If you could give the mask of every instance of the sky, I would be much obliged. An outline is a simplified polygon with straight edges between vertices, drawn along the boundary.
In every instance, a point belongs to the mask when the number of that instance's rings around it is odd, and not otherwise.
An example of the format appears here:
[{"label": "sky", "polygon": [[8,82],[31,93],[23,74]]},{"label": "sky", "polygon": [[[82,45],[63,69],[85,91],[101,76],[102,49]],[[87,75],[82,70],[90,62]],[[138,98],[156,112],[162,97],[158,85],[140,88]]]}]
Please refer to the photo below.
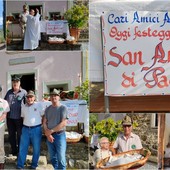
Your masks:
[{"label": "sky", "polygon": [[0,0],[0,25],[4,24],[3,23],[2,10],[3,12],[3,2],[2,1],[4,0]]}]

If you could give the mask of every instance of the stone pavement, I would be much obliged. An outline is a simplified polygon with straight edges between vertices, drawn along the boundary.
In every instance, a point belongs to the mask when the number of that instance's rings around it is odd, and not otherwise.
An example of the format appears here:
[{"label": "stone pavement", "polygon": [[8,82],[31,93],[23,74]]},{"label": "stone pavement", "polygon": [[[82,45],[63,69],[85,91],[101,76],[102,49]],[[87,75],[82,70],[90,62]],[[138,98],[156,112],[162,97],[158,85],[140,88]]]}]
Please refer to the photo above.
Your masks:
[{"label": "stone pavement", "polygon": [[[53,169],[52,165],[47,163],[47,159],[46,156],[40,156],[39,161],[39,167],[38,165],[37,170],[53,170]],[[6,157],[5,169],[12,170],[12,169],[16,169],[16,167],[17,157],[15,156],[11,156],[13,157]],[[30,166],[32,157],[33,156],[29,155],[27,157],[26,166],[25,164],[25,169],[29,169],[28,167]]]}]

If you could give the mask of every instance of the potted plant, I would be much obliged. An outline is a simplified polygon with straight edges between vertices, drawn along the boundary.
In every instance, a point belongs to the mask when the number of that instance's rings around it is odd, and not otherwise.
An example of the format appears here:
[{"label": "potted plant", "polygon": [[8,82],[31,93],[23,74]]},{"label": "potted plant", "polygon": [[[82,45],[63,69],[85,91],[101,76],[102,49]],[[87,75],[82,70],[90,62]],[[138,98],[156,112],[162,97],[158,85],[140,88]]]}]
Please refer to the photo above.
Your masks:
[{"label": "potted plant", "polygon": [[7,28],[6,30],[6,43],[9,44],[11,43],[10,32]]},{"label": "potted plant", "polygon": [[[113,118],[107,118],[109,119],[105,119],[96,123],[95,129],[97,130],[100,135],[100,137],[106,137],[108,138],[110,142],[114,142],[119,134],[119,133],[123,132],[122,121],[123,120],[114,121]],[[134,121],[132,127],[133,125],[133,129],[135,129],[138,125],[138,123]]]},{"label": "potted plant", "polygon": [[110,142],[114,142],[115,141],[117,137],[120,132],[124,132],[123,131],[121,123],[122,122],[121,120],[117,121],[115,121],[111,118],[110,118],[97,122],[97,123],[95,127],[95,128],[98,132],[100,135],[100,137],[106,137],[108,138]]},{"label": "potted plant", "polygon": [[75,87],[75,93],[78,93],[79,99],[84,100],[86,100],[88,104],[89,100],[89,82],[90,81],[86,80],[80,85],[82,86],[79,86]]},{"label": "potted plant", "polygon": [[11,36],[9,28],[8,30],[8,25],[12,22],[8,20],[6,22],[6,31],[5,29],[6,33],[6,38],[5,36],[6,40],[6,43],[9,44],[11,43]]},{"label": "potted plant", "polygon": [[68,21],[69,26],[70,30],[70,35],[75,37],[75,38],[77,41],[80,34],[80,30],[85,27],[87,26],[87,24],[89,16],[89,12],[88,8],[84,5],[80,4],[82,5],[75,5],[71,8],[67,10],[64,14],[64,19]]}]

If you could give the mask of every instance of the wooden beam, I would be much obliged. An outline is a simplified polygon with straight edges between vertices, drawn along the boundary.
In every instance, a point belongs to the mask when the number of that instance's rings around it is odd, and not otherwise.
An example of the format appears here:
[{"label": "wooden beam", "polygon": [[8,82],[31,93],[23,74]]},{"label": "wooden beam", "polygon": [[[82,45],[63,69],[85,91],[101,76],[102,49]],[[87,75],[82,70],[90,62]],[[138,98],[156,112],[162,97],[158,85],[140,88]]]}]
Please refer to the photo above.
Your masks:
[{"label": "wooden beam", "polygon": [[164,113],[158,113],[158,168],[160,169],[164,169],[164,138],[165,126],[166,114]]}]

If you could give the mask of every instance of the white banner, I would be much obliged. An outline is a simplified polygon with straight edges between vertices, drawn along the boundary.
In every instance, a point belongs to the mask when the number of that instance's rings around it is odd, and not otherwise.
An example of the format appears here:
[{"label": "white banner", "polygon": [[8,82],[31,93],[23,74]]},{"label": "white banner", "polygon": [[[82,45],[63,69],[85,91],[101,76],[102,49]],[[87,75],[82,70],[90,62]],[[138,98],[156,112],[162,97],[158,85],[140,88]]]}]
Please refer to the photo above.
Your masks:
[{"label": "white banner", "polygon": [[77,126],[78,120],[78,112],[79,104],[77,103],[71,103],[68,102],[64,104],[66,105],[68,112],[68,119],[67,126]]},{"label": "white banner", "polygon": [[51,34],[60,35],[64,33],[65,32],[64,25],[63,21],[48,21],[47,24],[47,34]]},{"label": "white banner", "polygon": [[78,123],[84,123],[86,125],[88,124],[88,120],[89,114],[87,110],[87,102],[84,100],[70,100],[66,101],[61,101],[61,104],[65,105],[67,107],[68,113],[68,119],[67,126],[77,126]]},{"label": "white banner", "polygon": [[136,11],[112,11],[102,15],[102,26],[103,48],[104,67],[105,89],[105,95],[109,96],[120,95],[135,95],[170,94],[170,44],[169,46],[170,38],[170,13],[166,12],[137,11]]}]

